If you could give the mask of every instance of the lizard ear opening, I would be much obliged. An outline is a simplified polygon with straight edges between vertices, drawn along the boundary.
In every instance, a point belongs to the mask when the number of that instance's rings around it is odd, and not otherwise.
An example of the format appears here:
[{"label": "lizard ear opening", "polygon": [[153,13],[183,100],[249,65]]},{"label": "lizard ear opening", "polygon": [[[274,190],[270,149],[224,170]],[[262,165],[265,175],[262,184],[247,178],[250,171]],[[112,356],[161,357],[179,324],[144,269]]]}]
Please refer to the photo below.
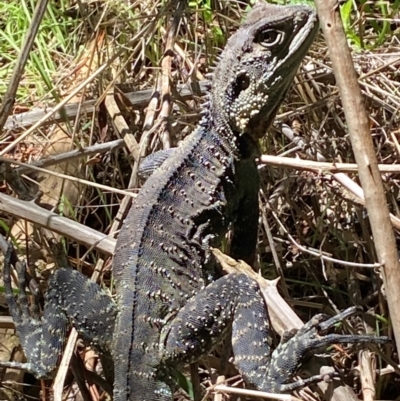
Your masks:
[{"label": "lizard ear opening", "polygon": [[239,74],[233,86],[233,95],[236,100],[242,91],[247,89],[250,85],[250,79],[247,73],[242,73],[240,74]]}]

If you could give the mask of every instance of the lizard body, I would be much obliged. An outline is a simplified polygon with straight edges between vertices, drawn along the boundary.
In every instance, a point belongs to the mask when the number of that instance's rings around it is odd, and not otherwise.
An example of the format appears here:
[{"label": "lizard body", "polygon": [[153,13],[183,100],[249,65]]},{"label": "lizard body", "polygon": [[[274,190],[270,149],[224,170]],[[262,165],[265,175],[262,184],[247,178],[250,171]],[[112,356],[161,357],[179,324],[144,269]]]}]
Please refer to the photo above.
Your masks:
[{"label": "lizard body", "polygon": [[[121,300],[115,330],[119,334],[114,347],[115,383],[114,398],[118,400],[130,399],[140,383],[143,399],[149,399],[151,392],[168,393],[161,383],[156,384],[157,367],[164,358],[163,365],[168,373],[168,360],[173,349],[172,362],[192,360],[204,353],[221,334],[213,333],[214,320],[218,321],[217,333],[226,331],[234,316],[234,302],[221,300],[221,314],[213,317],[215,305],[210,293],[204,300],[201,295],[215,273],[206,269],[211,259],[208,247],[217,244],[233,222],[233,235],[230,256],[250,262],[255,248],[257,235],[259,179],[255,159],[258,154],[257,137],[265,134],[295,73],[317,30],[316,14],[308,7],[279,7],[263,4],[252,10],[244,23],[229,40],[214,73],[209,101],[204,107],[203,118],[196,129],[147,181],[134,203],[119,236],[114,258],[113,273]],[[193,331],[200,330],[203,343],[193,341],[189,332],[188,340],[181,338],[186,318],[205,319],[203,328],[198,322],[190,323]],[[199,301],[205,309],[202,314],[188,313],[182,321],[177,315],[191,298],[194,305]],[[268,327],[268,317],[261,313],[260,326]],[[251,120],[258,128],[249,134],[246,130]],[[160,342],[160,332],[169,332],[166,343]],[[259,341],[263,343],[268,339],[260,332]],[[232,308],[225,317],[223,308]],[[253,295],[260,301],[256,289]],[[217,283],[214,290],[222,291]]]}]

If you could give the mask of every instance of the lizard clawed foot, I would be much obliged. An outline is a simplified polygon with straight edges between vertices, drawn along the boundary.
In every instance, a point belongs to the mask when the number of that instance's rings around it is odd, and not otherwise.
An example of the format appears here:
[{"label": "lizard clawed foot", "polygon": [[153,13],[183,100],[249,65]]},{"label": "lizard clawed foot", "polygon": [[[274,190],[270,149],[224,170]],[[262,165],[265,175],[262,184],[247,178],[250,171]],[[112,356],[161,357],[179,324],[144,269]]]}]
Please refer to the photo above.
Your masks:
[{"label": "lizard clawed foot", "polygon": [[[358,344],[384,344],[391,341],[389,337],[384,336],[358,335],[325,334],[327,330],[331,328],[337,323],[357,312],[357,308],[351,307],[332,317],[323,314],[319,314],[315,316],[308,322],[296,333],[289,338],[285,338],[285,342],[281,342],[272,355],[266,383],[275,383],[267,391],[278,392],[289,392],[315,382],[322,380],[326,375],[316,375],[306,379],[297,381],[293,383],[284,383],[292,378],[298,368],[306,356],[315,353],[320,349],[333,344],[341,344],[345,343]],[[334,377],[336,372],[328,373],[328,377]]]}]

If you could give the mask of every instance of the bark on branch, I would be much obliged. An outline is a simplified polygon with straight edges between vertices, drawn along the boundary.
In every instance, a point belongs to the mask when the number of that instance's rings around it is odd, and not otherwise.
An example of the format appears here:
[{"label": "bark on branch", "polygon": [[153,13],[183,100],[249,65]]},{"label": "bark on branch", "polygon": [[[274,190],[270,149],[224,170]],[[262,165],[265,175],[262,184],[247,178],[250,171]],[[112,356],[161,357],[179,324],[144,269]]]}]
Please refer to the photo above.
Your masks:
[{"label": "bark on branch", "polygon": [[360,181],[365,195],[365,202],[371,226],[378,261],[383,265],[382,272],[393,329],[396,340],[397,348],[400,349],[400,310],[398,306],[400,302],[400,269],[394,233],[390,222],[389,211],[381,178],[378,168],[377,160],[369,127],[369,118],[365,108],[365,102],[362,96],[346,37],[340,17],[338,0],[314,0],[317,6],[321,27],[325,37],[333,67],[334,73],[342,101],[351,141],[358,168]]}]

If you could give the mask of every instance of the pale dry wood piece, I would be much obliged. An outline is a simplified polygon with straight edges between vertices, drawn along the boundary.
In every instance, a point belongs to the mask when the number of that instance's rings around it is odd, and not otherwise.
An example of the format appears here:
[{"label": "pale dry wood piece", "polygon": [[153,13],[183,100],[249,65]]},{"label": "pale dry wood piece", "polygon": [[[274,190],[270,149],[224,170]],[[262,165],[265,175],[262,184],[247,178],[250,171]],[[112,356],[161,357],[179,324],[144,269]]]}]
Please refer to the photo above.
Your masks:
[{"label": "pale dry wood piece", "polygon": [[[0,316],[0,327],[3,329],[14,328],[14,324],[12,319],[11,316]],[[3,360],[1,357],[0,359]],[[2,250],[3,252],[3,249]]]},{"label": "pale dry wood piece", "polygon": [[[224,398],[222,393],[217,391],[216,393],[215,391],[214,398],[213,396],[214,401],[224,401]],[[221,385],[225,385],[225,376],[221,376],[223,375],[219,376],[218,375],[215,386]]]},{"label": "pale dry wood piece", "polygon": [[[384,368],[380,369],[379,372],[380,376],[386,375],[389,374],[396,372],[395,366],[389,365]],[[397,365],[397,369],[400,369],[400,365]]]},{"label": "pale dry wood piece", "polygon": [[363,397],[364,401],[374,401],[376,396],[375,386],[374,381],[376,366],[376,360],[373,354],[368,350],[360,350],[358,356],[359,354],[359,363],[360,379]]},{"label": "pale dry wood piece", "polygon": [[219,392],[236,394],[246,396],[250,396],[271,399],[269,400],[288,401],[303,401],[298,398],[290,395],[284,394],[275,394],[258,391],[254,390],[237,388],[219,384],[214,387],[214,390]]},{"label": "pale dry wood piece", "polygon": [[62,401],[63,397],[62,397],[65,378],[69,368],[70,360],[75,349],[75,345],[78,338],[78,334],[74,328],[72,328],[60,363],[58,369],[57,374],[52,386],[54,393],[54,401]]},{"label": "pale dry wood piece", "polygon": [[[259,160],[261,164],[286,167],[319,173],[330,172],[358,172],[358,166],[354,163],[344,163],[328,162],[305,160],[298,158],[283,157],[268,155],[262,155]],[[379,171],[383,173],[400,173],[400,164],[379,164],[378,167]]]},{"label": "pale dry wood piece", "polygon": [[392,132],[391,135],[391,137],[395,145],[398,155],[400,156],[400,145],[396,137],[395,132]]},{"label": "pale dry wood piece", "polygon": [[243,261],[237,261],[222,252],[218,249],[212,247],[212,252],[226,273],[244,273],[252,279],[257,282],[261,289],[265,301],[268,306],[268,309],[274,329],[279,335],[283,335],[286,332],[294,329],[298,329],[302,327],[303,323],[299,317],[295,314],[291,308],[280,295],[277,289],[277,283],[280,279],[272,280],[267,280],[258,274],[247,264]]}]

